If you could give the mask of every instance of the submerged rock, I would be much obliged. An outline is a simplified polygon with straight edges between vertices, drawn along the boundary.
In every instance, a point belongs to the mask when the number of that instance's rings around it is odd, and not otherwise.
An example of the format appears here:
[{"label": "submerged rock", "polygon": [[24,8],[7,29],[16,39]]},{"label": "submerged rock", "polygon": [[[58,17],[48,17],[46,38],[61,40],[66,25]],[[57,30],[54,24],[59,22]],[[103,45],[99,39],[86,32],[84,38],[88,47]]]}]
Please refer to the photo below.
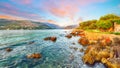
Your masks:
[{"label": "submerged rock", "polygon": [[74,41],[72,44],[75,45]]},{"label": "submerged rock", "polygon": [[35,41],[32,41],[28,42],[28,44],[32,44],[36,42]]},{"label": "submerged rock", "polygon": [[8,52],[11,52],[13,50],[10,48],[6,48],[7,53]]},{"label": "submerged rock", "polygon": [[57,37],[53,37],[55,36],[51,37],[47,37],[43,39],[47,41],[48,40],[50,40],[54,42],[57,40]]},{"label": "submerged rock", "polygon": [[27,59],[28,58],[38,59],[42,57],[43,56],[39,53],[34,53],[30,55],[27,55]]},{"label": "submerged rock", "polygon": [[81,37],[78,41],[78,43],[84,46],[88,45],[89,44],[89,40],[85,37]]},{"label": "submerged rock", "polygon": [[71,38],[72,38],[72,35],[70,34],[69,34],[64,37]]}]

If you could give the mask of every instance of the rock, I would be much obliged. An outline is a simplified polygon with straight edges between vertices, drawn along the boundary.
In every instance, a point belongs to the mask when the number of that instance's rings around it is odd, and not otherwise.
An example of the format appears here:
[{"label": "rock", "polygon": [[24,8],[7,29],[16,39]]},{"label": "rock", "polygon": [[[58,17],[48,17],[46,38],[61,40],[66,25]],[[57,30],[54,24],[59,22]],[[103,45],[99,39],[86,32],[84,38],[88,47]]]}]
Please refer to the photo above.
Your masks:
[{"label": "rock", "polygon": [[81,47],[80,52],[84,52],[84,49],[82,48]]},{"label": "rock", "polygon": [[85,54],[82,59],[83,59],[84,62],[90,64],[94,64],[96,62],[101,62],[103,58],[108,59],[109,58],[113,58],[114,54],[113,50],[110,49],[112,48],[106,47],[103,49],[101,46],[97,45],[90,45],[90,47],[89,45],[85,51]]},{"label": "rock", "polygon": [[28,42],[28,44],[32,44],[36,42],[35,41],[32,41]]},{"label": "rock", "polygon": [[89,40],[89,45],[93,45],[98,43],[97,42],[96,40]]},{"label": "rock", "polygon": [[50,40],[54,42],[57,40],[57,37],[53,37],[55,36],[51,37],[47,37],[43,39],[47,41],[48,40]]},{"label": "rock", "polygon": [[54,42],[55,42],[57,38],[55,37],[51,37],[50,40]]},{"label": "rock", "polygon": [[11,52],[13,50],[10,48],[6,48],[7,53],[8,52]]},{"label": "rock", "polygon": [[81,37],[78,41],[78,43],[84,46],[88,45],[89,44],[89,40],[87,38],[83,37]]},{"label": "rock", "polygon": [[119,45],[120,43],[120,38],[116,37],[114,37],[113,40],[113,44],[111,45]]},{"label": "rock", "polygon": [[111,41],[110,37],[103,37],[105,36],[102,37],[96,41],[99,41],[97,42],[100,46],[104,47],[105,46],[110,46],[112,43],[112,39]]},{"label": "rock", "polygon": [[82,33],[76,34],[81,37],[85,37],[85,33],[84,32],[80,32]]},{"label": "rock", "polygon": [[94,57],[89,54],[85,54],[82,58],[82,61],[83,59],[84,63],[91,64],[91,65],[95,63],[95,61]]},{"label": "rock", "polygon": [[84,31],[82,30],[75,30],[70,33],[70,34],[74,36],[82,36]]},{"label": "rock", "polygon": [[120,58],[119,59],[117,58],[118,59],[114,58],[110,59],[102,58],[101,62],[104,63],[107,68],[120,68],[120,62],[119,64]]},{"label": "rock", "polygon": [[72,44],[75,45],[74,41]]},{"label": "rock", "polygon": [[74,60],[74,55],[72,53],[69,57],[69,60],[72,61]]},{"label": "rock", "polygon": [[114,55],[115,58],[120,58],[120,46],[113,46],[113,50],[115,54]]},{"label": "rock", "polygon": [[64,37],[71,38],[72,38],[72,35],[69,34]]},{"label": "rock", "polygon": [[35,54],[27,55],[27,58],[36,59],[38,59],[42,57],[43,56],[39,53],[33,53]]},{"label": "rock", "polygon": [[79,49],[76,47],[75,47],[72,46],[68,48],[73,49],[76,51]]},{"label": "rock", "polygon": [[52,37],[48,37],[44,38],[44,40],[50,40],[51,38]]}]

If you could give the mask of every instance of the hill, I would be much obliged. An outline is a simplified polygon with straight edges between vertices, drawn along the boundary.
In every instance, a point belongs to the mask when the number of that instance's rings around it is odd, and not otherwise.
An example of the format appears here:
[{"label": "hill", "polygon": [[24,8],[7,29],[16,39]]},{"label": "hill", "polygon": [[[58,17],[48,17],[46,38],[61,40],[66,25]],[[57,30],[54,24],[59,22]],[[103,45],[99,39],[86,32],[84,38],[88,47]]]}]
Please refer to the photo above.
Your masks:
[{"label": "hill", "polygon": [[0,19],[0,30],[11,29],[9,30],[23,29],[56,29],[61,28],[59,26],[52,24],[48,25],[48,23],[40,22],[31,21],[27,20],[12,20],[4,19]]}]

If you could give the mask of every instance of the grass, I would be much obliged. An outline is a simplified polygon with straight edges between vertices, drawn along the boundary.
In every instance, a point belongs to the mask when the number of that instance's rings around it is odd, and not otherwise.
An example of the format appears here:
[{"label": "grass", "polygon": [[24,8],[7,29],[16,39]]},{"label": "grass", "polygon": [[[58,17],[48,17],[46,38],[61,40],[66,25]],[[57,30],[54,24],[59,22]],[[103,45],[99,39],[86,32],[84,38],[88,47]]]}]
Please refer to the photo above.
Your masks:
[{"label": "grass", "polygon": [[120,32],[111,32],[111,34],[120,35]]},{"label": "grass", "polygon": [[90,29],[85,30],[88,32],[100,33],[103,34],[109,34],[120,35],[120,32],[101,32],[101,31],[97,29],[92,30]]}]

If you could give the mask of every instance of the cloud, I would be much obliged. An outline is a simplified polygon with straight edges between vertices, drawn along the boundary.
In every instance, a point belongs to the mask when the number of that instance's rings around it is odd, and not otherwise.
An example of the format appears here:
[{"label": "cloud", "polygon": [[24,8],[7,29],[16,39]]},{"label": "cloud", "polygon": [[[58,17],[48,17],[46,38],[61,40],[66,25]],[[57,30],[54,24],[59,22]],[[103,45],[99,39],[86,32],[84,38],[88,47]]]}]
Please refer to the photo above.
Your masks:
[{"label": "cloud", "polygon": [[10,1],[15,2],[19,4],[23,4],[27,5],[32,3],[32,0],[12,0]]},{"label": "cloud", "polygon": [[41,16],[37,14],[27,11],[24,11],[19,8],[8,3],[1,3],[0,6],[0,12],[7,14],[14,15],[12,16],[17,16],[30,19],[34,20],[38,20],[41,19]]},{"label": "cloud", "polygon": [[0,14],[0,19],[4,19],[17,20],[26,20],[23,18],[19,17],[10,15]]},{"label": "cloud", "polygon": [[72,18],[75,14],[79,12],[81,7],[84,6],[85,6],[95,3],[101,2],[105,2],[107,0],[73,0],[75,1],[71,0],[47,0],[49,1],[44,1],[43,6],[44,4],[43,9],[44,9],[49,12],[56,16],[61,17],[68,17]]}]

